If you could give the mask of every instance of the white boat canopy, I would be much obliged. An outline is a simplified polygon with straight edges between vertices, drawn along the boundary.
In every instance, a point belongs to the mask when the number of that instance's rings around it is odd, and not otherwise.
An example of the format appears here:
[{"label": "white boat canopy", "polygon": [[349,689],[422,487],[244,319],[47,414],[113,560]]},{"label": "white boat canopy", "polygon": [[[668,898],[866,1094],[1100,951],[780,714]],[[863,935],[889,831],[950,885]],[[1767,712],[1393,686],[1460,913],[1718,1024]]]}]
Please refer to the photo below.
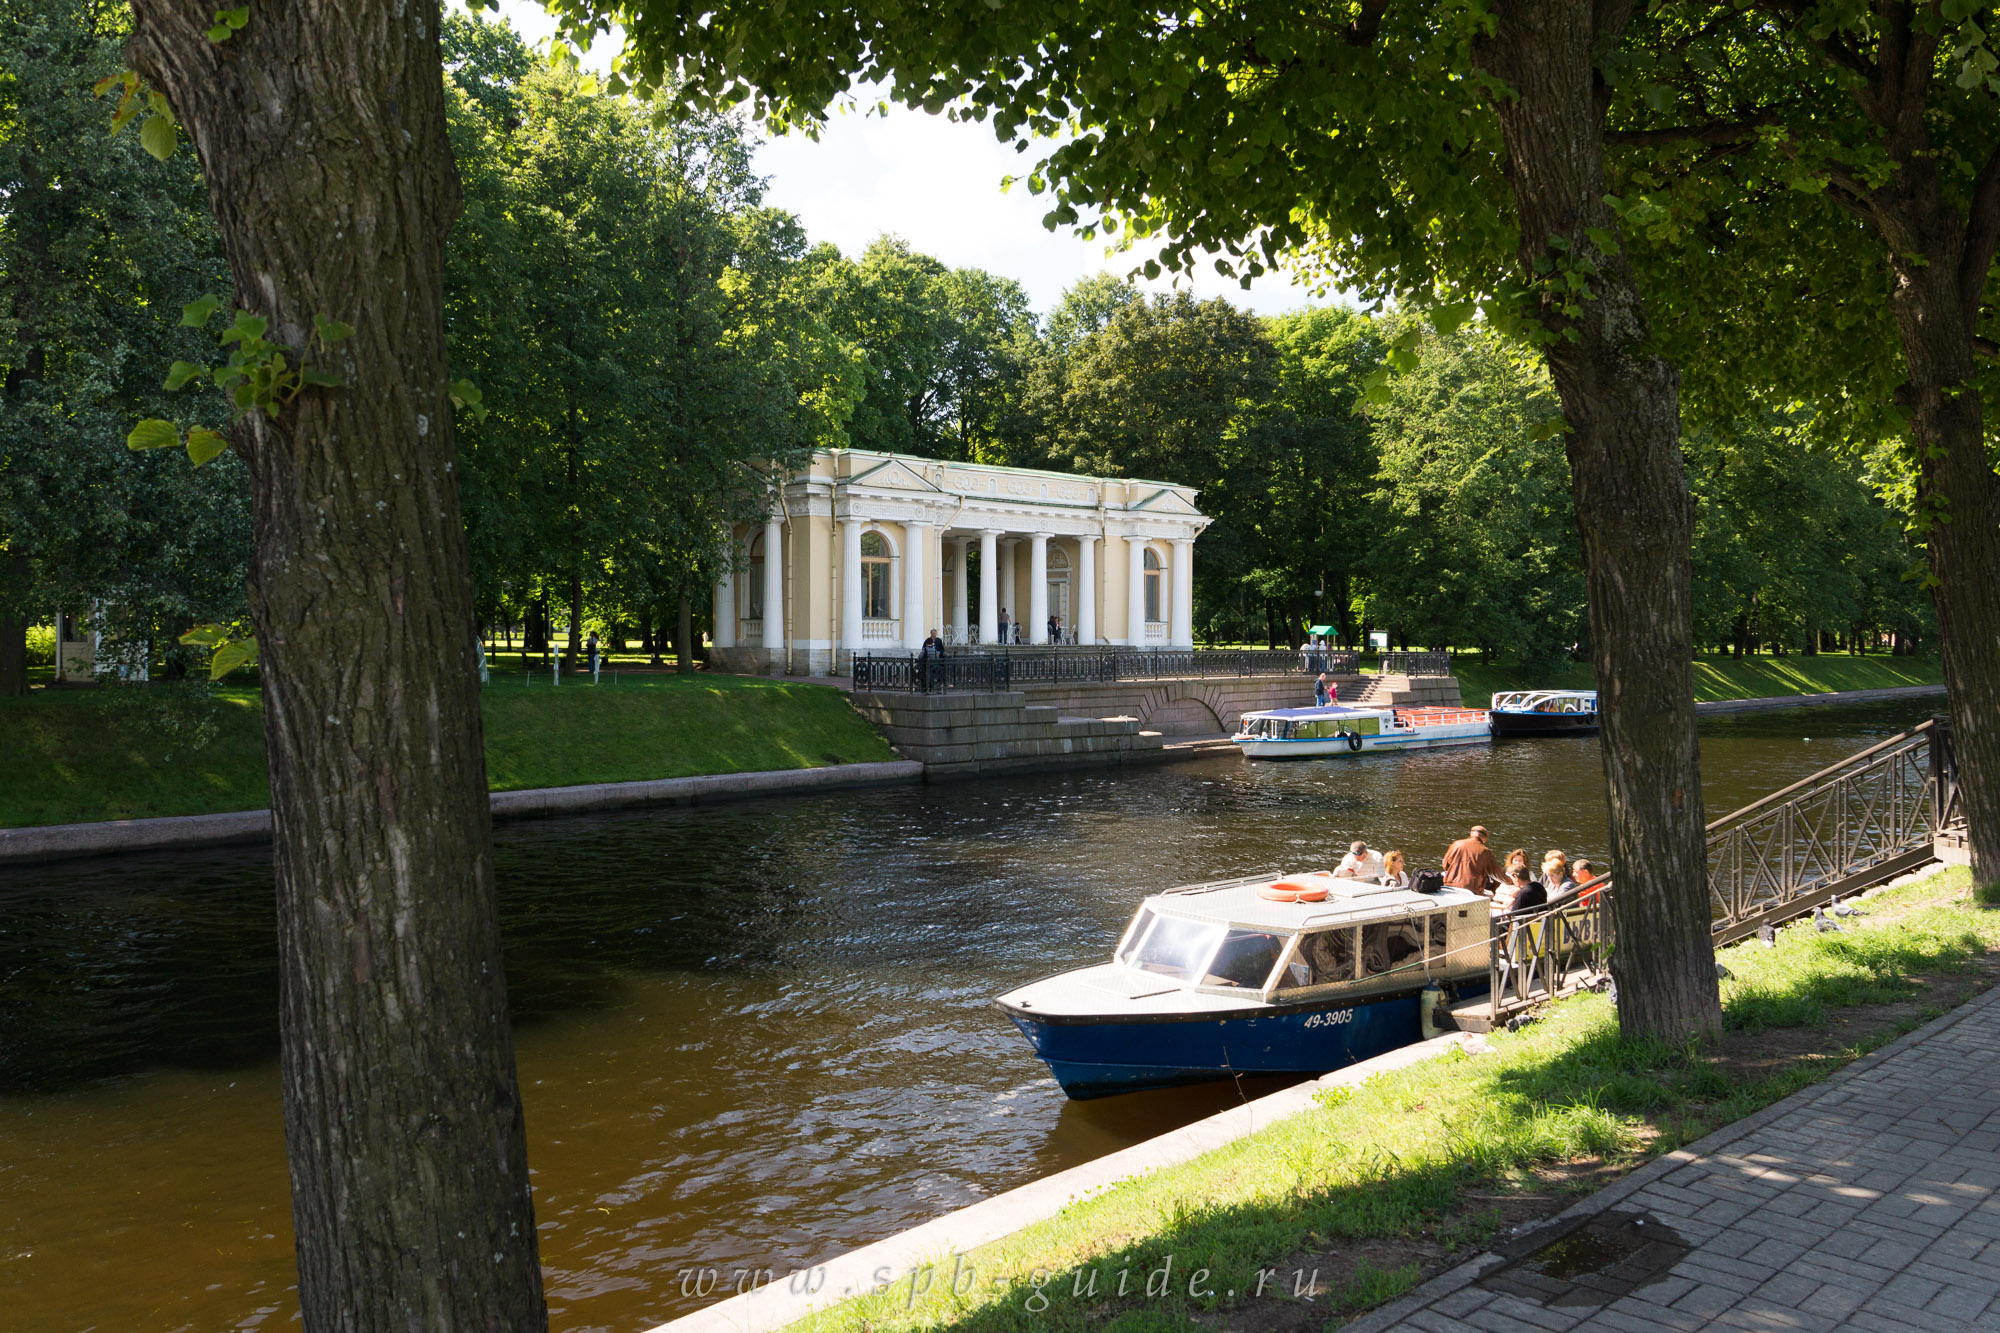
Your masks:
[{"label": "white boat canopy", "polygon": [[1496,692],[1491,698],[1490,712],[1559,714],[1572,713],[1594,713],[1598,711],[1598,697],[1596,691],[1556,690]]}]

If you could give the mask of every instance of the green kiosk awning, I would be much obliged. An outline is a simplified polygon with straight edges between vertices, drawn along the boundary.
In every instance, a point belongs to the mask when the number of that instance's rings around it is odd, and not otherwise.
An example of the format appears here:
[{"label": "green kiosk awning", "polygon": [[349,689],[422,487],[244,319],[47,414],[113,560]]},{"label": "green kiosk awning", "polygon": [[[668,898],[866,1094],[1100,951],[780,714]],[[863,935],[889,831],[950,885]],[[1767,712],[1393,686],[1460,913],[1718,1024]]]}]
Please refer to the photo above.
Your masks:
[{"label": "green kiosk awning", "polygon": [[1336,627],[1332,625],[1317,625],[1309,627],[1309,634],[1317,636],[1327,636],[1336,633]]}]

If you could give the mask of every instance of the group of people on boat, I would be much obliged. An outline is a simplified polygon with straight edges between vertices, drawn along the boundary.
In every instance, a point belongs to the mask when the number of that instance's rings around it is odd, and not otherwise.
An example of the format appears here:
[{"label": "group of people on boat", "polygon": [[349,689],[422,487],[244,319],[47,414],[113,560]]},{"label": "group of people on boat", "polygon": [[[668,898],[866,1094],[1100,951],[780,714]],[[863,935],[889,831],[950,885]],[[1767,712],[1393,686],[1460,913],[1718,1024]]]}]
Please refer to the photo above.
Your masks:
[{"label": "group of people on boat", "polygon": [[1509,852],[1503,865],[1488,846],[1489,832],[1483,825],[1474,825],[1465,837],[1453,842],[1443,860],[1443,885],[1488,897],[1495,914],[1545,906],[1575,895],[1587,903],[1598,893],[1600,876],[1588,859],[1580,859],[1572,866],[1564,850],[1552,847],[1542,857],[1539,873],[1531,869],[1531,856],[1525,848]]},{"label": "group of people on boat", "polygon": [[[1500,861],[1488,845],[1489,831],[1478,824],[1446,850],[1441,871],[1443,887],[1460,889],[1488,898],[1492,912],[1499,914],[1545,906],[1573,896],[1588,903],[1600,892],[1602,878],[1590,860],[1580,858],[1572,864],[1562,848],[1546,850],[1536,872],[1529,851],[1517,848]],[[1338,878],[1352,878],[1407,889],[1414,883],[1401,850],[1375,851],[1364,840],[1355,840],[1333,874]]]}]

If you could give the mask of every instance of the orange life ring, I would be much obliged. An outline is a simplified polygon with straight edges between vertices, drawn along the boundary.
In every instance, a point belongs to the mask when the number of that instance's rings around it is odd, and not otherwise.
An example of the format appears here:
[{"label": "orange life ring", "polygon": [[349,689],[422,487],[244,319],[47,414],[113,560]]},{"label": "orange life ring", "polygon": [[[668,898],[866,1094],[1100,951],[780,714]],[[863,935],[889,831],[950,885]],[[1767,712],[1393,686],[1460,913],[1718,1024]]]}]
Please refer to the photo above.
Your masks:
[{"label": "orange life ring", "polygon": [[1260,887],[1259,894],[1261,899],[1277,902],[1294,902],[1300,900],[1300,887],[1282,881]]},{"label": "orange life ring", "polygon": [[1297,895],[1297,901],[1304,902],[1318,902],[1326,900],[1329,895],[1329,889],[1323,885],[1307,888],[1302,888]]}]

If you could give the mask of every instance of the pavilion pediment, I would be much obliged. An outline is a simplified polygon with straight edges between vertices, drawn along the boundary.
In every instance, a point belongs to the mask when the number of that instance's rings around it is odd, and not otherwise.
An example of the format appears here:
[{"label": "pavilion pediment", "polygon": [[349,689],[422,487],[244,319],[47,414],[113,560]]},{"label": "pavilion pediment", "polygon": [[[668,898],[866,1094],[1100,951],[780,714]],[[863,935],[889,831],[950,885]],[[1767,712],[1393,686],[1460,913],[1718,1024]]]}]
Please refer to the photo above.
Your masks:
[{"label": "pavilion pediment", "polygon": [[899,460],[891,458],[848,479],[848,485],[880,489],[909,491],[934,495],[940,489],[915,470]]},{"label": "pavilion pediment", "polygon": [[1132,510],[1139,510],[1160,514],[1169,514],[1201,517],[1200,512],[1177,492],[1170,489],[1163,488],[1135,504],[1127,507]]}]

